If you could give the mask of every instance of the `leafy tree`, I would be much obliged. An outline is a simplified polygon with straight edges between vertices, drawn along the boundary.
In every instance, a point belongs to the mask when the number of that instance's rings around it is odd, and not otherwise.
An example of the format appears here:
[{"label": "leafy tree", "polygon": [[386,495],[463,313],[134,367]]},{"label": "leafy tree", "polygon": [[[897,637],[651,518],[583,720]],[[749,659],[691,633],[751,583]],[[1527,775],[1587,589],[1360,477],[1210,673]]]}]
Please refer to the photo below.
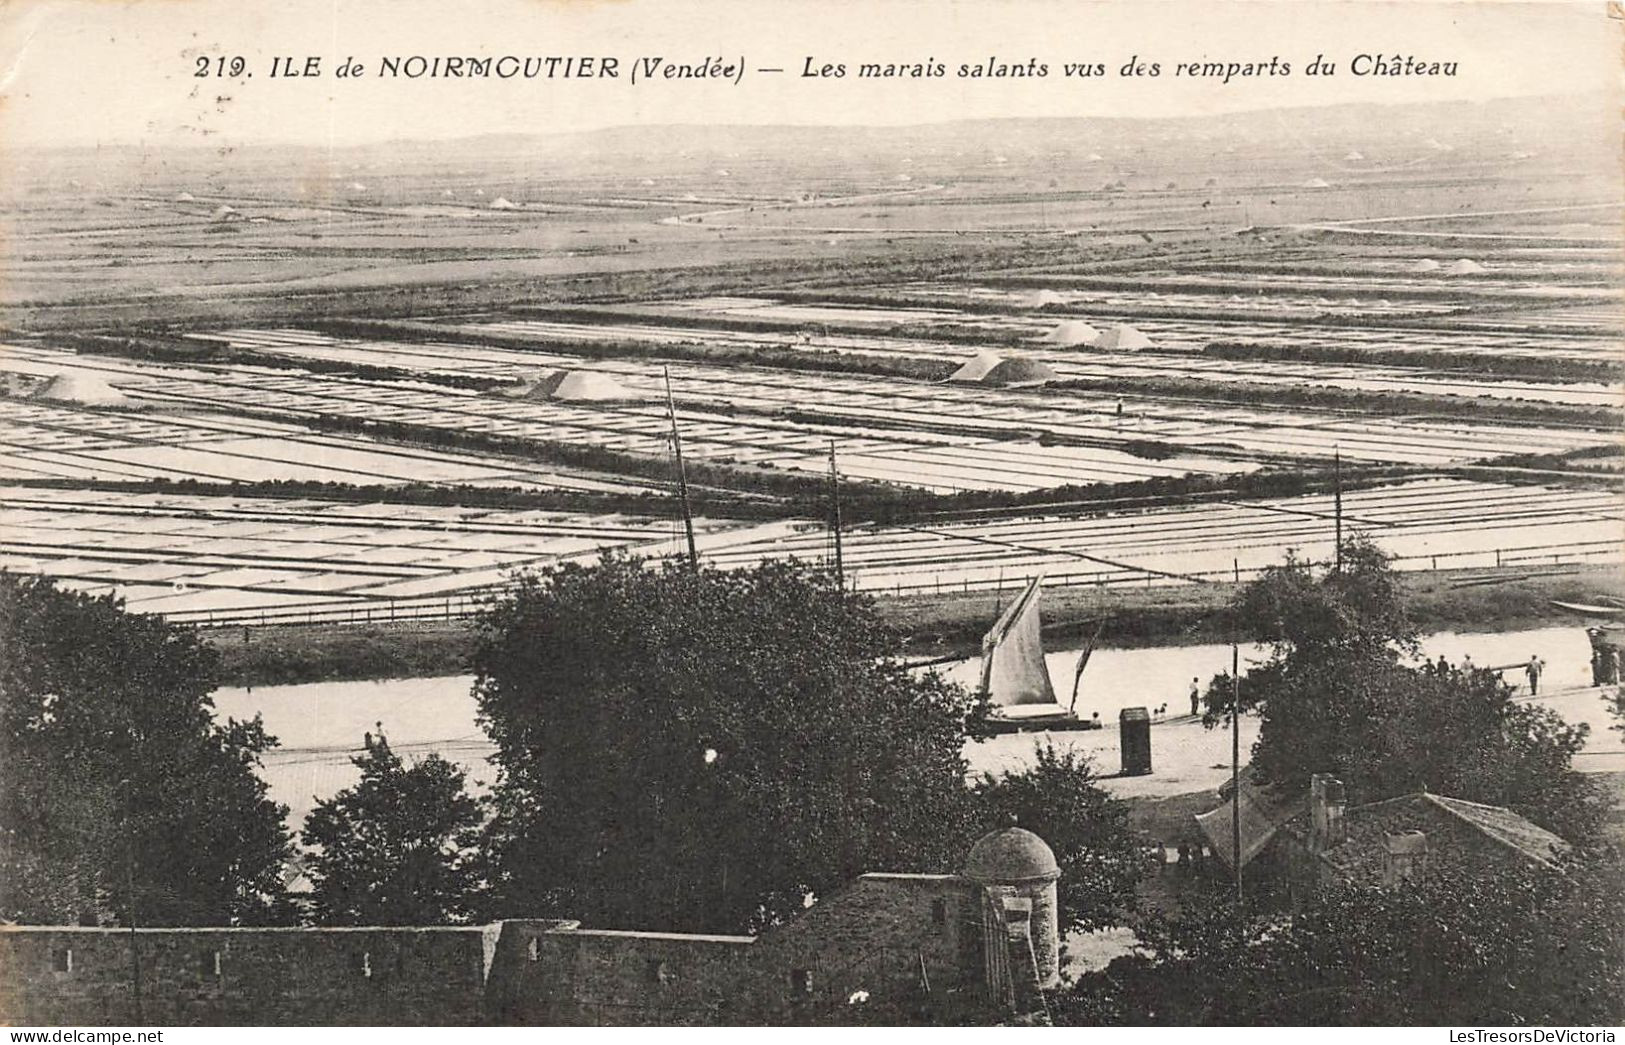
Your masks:
[{"label": "leafy tree", "polygon": [[466,793],[466,775],[459,767],[433,754],[409,766],[390,749],[383,737],[368,737],[366,753],[351,760],[361,770],[361,782],[318,804],[307,817],[301,840],[314,850],[308,863],[314,886],[311,902],[316,922],[331,925],[427,925],[464,921],[481,884],[477,848],[483,816],[479,801]]},{"label": "leafy tree", "polygon": [[0,573],[0,819],[0,918],[33,923],[95,922],[110,917],[145,925],[211,925],[273,921],[286,916],[279,873],[290,843],[282,822],[287,809],[271,801],[256,769],[261,755],[276,744],[258,721],[216,723],[211,698],[215,654],[193,631],[152,616],[126,613],[120,600],[60,591],[49,581]]},{"label": "leafy tree", "polygon": [[[1269,659],[1239,680],[1240,706],[1260,716],[1260,734],[1252,753],[1252,773],[1258,781],[1302,789],[1316,772],[1336,772],[1350,789],[1351,801],[1366,802],[1424,789],[1471,800],[1507,806],[1574,841],[1592,836],[1604,811],[1596,789],[1572,767],[1572,758],[1585,744],[1588,726],[1567,724],[1549,708],[1513,701],[1511,688],[1492,672],[1414,668],[1405,659],[1418,649],[1398,586],[1383,554],[1358,538],[1344,546],[1344,570],[1317,577],[1291,557],[1242,591],[1232,609],[1244,634],[1272,645]],[[1207,723],[1212,726],[1228,716],[1232,680],[1226,675],[1216,678],[1207,691]]]},{"label": "leafy tree", "polygon": [[[1394,661],[1418,652],[1417,631],[1405,608],[1403,597],[1386,552],[1358,535],[1344,543],[1341,568],[1316,577],[1312,566],[1289,551],[1282,565],[1270,567],[1240,591],[1230,609],[1231,622],[1244,640],[1266,645],[1272,652],[1264,674],[1251,681],[1267,684],[1248,686],[1249,678],[1242,678],[1241,707],[1244,712],[1258,706],[1268,695],[1269,670],[1284,664],[1344,659]],[[1230,714],[1231,684],[1228,674],[1219,676],[1206,692],[1207,724],[1212,725]]]},{"label": "leafy tree", "polygon": [[1145,953],[1117,960],[1104,971],[1084,976],[1058,1007],[1063,1022],[1192,1025],[1613,1025],[1625,1018],[1625,895],[1618,887],[1623,868],[1615,851],[1550,870],[1532,865],[1488,875],[1471,871],[1440,874],[1400,887],[1341,885],[1321,892],[1289,914],[1262,915],[1228,906],[1192,906],[1179,916],[1148,919],[1139,930]]},{"label": "leafy tree", "polygon": [[1035,764],[1025,770],[984,775],[973,790],[973,839],[983,832],[1015,822],[1041,836],[1055,852],[1062,876],[1058,884],[1061,931],[1089,931],[1122,924],[1135,907],[1135,886],[1147,869],[1147,860],[1130,826],[1127,805],[1100,787],[1088,758],[1071,751],[1059,752],[1051,742],[1037,748]]},{"label": "leafy tree", "polygon": [[1352,653],[1415,653],[1418,639],[1386,552],[1360,535],[1343,543],[1341,566],[1316,578],[1308,564],[1289,552],[1283,566],[1272,566],[1241,591],[1235,612],[1252,640],[1273,646],[1277,656]]},{"label": "leafy tree", "polygon": [[963,858],[967,727],[983,709],[935,673],[916,676],[895,661],[899,646],[867,598],[844,590],[829,573],[779,561],[731,572],[647,564],[612,555],[599,566],[566,565],[519,579],[514,594],[489,612],[475,659],[481,720],[498,747],[497,815],[490,831],[497,913],[564,913],[593,925],[699,931],[753,931],[782,919],[862,872],[879,868],[949,868]]}]

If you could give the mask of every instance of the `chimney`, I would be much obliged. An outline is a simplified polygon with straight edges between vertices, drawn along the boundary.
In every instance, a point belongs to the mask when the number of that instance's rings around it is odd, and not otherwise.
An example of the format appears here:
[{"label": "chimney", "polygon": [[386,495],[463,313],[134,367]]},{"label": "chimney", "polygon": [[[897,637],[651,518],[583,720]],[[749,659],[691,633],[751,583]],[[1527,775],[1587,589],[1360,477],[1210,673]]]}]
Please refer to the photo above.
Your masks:
[{"label": "chimney", "polygon": [[1346,803],[1344,785],[1340,780],[1328,774],[1316,774],[1311,778],[1310,801],[1310,835],[1309,846],[1312,853],[1322,853],[1346,842],[1346,830],[1344,815]]},{"label": "chimney", "polygon": [[1428,858],[1428,837],[1424,832],[1412,830],[1395,834],[1386,834],[1384,841],[1384,858],[1383,881],[1385,886],[1394,887],[1425,872]]}]

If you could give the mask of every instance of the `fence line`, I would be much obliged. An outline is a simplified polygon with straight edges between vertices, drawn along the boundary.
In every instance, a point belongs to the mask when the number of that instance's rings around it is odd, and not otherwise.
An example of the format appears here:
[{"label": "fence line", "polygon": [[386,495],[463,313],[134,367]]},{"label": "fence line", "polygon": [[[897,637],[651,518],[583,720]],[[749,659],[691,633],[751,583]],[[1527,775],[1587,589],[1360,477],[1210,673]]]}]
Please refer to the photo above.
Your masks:
[{"label": "fence line", "polygon": [[[209,610],[179,611],[166,615],[171,620],[206,627],[249,627],[463,620],[478,614],[491,600],[512,589],[512,584],[503,583],[443,596],[359,599],[336,604],[308,604],[258,610],[213,611]],[[1393,556],[1396,569],[1413,572],[1451,568],[1557,565],[1572,565],[1622,557],[1620,544],[1611,540]],[[1007,570],[989,578],[971,578],[947,570],[920,581],[864,584],[864,569],[848,566],[848,582],[857,589],[880,595],[995,593],[1022,588],[1028,579],[1021,571]],[[1133,568],[1125,570],[1046,574],[1046,586],[1111,588],[1172,586],[1191,582]],[[1199,582],[1225,582],[1256,579],[1269,566],[1250,566],[1204,571],[1182,571]],[[1330,561],[1305,560],[1311,568],[1330,568]],[[885,571],[884,566],[868,573]]]}]

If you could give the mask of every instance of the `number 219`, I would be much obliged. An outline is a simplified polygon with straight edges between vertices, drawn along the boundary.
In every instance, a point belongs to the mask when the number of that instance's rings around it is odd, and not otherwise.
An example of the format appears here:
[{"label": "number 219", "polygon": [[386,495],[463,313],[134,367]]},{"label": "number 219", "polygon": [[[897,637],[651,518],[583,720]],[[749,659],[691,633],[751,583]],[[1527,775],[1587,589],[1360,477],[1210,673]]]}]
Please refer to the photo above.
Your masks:
[{"label": "number 219", "polygon": [[246,60],[241,56],[220,56],[214,59],[205,56],[201,56],[196,59],[195,77],[202,78],[210,76],[225,77],[239,77],[246,71]]}]

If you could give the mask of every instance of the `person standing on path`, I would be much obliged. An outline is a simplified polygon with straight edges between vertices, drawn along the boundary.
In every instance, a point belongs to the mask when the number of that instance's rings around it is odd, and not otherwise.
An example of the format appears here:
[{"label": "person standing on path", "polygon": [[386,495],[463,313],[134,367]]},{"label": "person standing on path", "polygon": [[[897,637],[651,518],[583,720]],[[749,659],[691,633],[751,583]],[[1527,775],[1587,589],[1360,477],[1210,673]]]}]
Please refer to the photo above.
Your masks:
[{"label": "person standing on path", "polygon": [[1190,688],[1189,694],[1191,713],[1192,717],[1196,717],[1200,715],[1200,694],[1199,677],[1193,677]]},{"label": "person standing on path", "polygon": [[1537,655],[1532,655],[1525,670],[1531,696],[1537,696],[1541,674],[1544,667],[1544,661]]}]

